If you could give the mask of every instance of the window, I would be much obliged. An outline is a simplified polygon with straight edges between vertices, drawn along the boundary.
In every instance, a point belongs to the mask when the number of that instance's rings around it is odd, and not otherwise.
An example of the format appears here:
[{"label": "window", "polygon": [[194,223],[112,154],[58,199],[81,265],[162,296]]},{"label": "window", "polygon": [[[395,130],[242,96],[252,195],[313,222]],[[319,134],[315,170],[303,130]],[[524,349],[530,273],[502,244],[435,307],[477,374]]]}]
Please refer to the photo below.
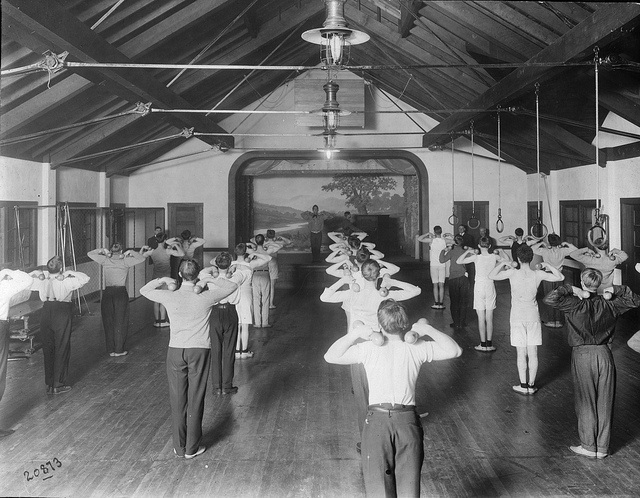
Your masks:
[{"label": "window", "polygon": [[593,211],[596,206],[595,201],[560,201],[561,234],[562,240],[570,243],[578,247],[584,247],[587,242],[587,234],[593,225]]},{"label": "window", "polygon": [[0,268],[25,269],[31,269],[37,265],[37,203],[23,203],[4,201],[0,203],[0,228],[4,236],[0,239]]},{"label": "window", "polygon": [[[96,210],[95,205],[88,204],[69,203],[68,218],[64,215],[65,210],[61,209],[59,212],[63,217],[61,221],[64,228],[64,235],[65,259],[68,265],[72,265],[75,257],[76,264],[89,261],[87,253],[97,247],[96,242],[97,236]],[[69,237],[69,228],[72,238]]]}]

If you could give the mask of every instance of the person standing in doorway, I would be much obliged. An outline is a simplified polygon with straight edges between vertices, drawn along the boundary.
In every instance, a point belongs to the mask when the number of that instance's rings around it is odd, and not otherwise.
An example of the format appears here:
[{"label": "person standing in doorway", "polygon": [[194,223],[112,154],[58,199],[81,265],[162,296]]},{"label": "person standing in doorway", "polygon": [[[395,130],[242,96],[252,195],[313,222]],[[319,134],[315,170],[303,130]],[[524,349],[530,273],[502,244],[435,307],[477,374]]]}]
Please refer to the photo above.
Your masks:
[{"label": "person standing in doorway", "polygon": [[311,212],[310,211],[306,211],[301,214],[301,217],[308,222],[310,234],[310,242],[313,262],[317,262],[321,261],[320,254],[324,226],[324,222],[329,218],[329,214],[324,211],[320,212],[318,206],[314,205]]}]

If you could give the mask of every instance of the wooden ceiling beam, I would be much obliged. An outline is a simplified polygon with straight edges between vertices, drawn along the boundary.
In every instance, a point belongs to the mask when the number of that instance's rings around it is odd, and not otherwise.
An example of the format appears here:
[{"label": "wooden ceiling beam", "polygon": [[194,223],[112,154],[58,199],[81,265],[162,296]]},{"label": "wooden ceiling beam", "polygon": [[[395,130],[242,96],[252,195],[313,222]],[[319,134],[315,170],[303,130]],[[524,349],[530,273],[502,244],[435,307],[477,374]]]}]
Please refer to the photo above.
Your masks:
[{"label": "wooden ceiling beam", "polygon": [[[571,133],[557,124],[553,123],[543,123],[540,124],[540,131],[545,134],[547,140],[554,140],[561,148],[568,149],[583,157],[586,162],[594,163],[596,151],[594,146]],[[606,159],[600,156],[600,165],[604,167],[606,164]]]},{"label": "wooden ceiling beam", "polygon": [[634,158],[640,157],[640,142],[635,142],[633,143],[619,146],[615,147],[605,148],[601,149],[601,153],[605,156],[607,162],[613,161],[617,161]]},{"label": "wooden ceiling beam", "polygon": [[[611,4],[604,6],[565,35],[530,59],[529,63],[562,63],[589,57],[593,48],[597,44],[604,46],[613,40],[625,35],[625,30],[640,23],[640,4]],[[490,109],[521,94],[537,81],[547,80],[553,72],[553,66],[546,67],[537,66],[533,67],[522,67],[508,75],[476,99],[466,104],[469,109]],[[423,146],[427,147],[440,141],[442,133],[448,133],[462,127],[477,115],[477,112],[471,111],[467,113],[460,113],[445,120],[424,137]]]},{"label": "wooden ceiling beam", "polygon": [[422,4],[421,0],[408,0],[404,2],[401,2],[400,9],[400,20],[398,26],[398,32],[401,37],[406,38],[410,35],[411,31],[415,24],[416,18]]},{"label": "wooden ceiling beam", "polygon": [[[7,0],[2,3],[2,10],[49,41],[55,50],[68,50],[72,58],[87,62],[102,61],[130,63],[129,59],[54,2],[36,5],[28,0]],[[113,88],[116,94],[122,91],[126,94],[134,94],[135,98],[129,100],[133,103],[137,101],[150,102],[160,107],[173,108],[190,108],[191,105],[171,90],[151,77],[143,70],[128,70],[125,78],[122,71],[105,69],[99,71]],[[199,115],[183,115],[175,114],[171,119],[179,121],[185,126],[195,126],[201,131],[224,131],[218,124]],[[220,142],[213,139],[212,144]],[[232,147],[232,142],[227,144]]]}]

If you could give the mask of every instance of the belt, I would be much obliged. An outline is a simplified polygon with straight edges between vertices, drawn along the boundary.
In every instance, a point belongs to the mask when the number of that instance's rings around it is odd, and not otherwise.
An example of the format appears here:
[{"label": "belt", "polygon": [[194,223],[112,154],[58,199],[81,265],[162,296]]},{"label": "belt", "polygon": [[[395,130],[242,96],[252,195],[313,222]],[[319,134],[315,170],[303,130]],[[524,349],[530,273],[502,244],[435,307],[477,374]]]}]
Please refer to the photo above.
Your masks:
[{"label": "belt", "polygon": [[221,303],[223,304],[218,304],[214,305],[214,308],[220,309],[224,309],[228,308],[235,307],[235,305],[228,303]]},{"label": "belt", "polygon": [[393,405],[389,403],[380,403],[382,404],[369,405],[367,410],[371,411],[382,412],[407,412],[416,410],[414,405]]},{"label": "belt", "polygon": [[257,269],[252,271],[256,272],[267,272],[270,270],[266,269]]}]

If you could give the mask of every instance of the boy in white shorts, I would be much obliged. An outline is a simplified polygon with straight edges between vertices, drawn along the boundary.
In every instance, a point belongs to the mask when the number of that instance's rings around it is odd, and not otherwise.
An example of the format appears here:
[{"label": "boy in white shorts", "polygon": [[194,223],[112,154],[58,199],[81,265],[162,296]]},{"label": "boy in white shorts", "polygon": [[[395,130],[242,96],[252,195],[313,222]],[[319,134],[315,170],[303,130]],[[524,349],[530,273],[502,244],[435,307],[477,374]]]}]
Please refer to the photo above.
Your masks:
[{"label": "boy in white shorts", "polygon": [[489,274],[489,278],[493,280],[510,280],[512,302],[510,318],[510,333],[511,345],[517,349],[517,366],[520,384],[512,387],[514,391],[523,395],[533,395],[537,390],[535,383],[538,367],[537,346],[542,345],[542,335],[540,317],[536,297],[538,287],[542,281],[557,282],[564,280],[564,275],[552,265],[547,263],[541,263],[541,270],[531,270],[530,265],[533,258],[533,249],[525,244],[517,249],[517,259],[519,263],[519,269],[512,267],[511,262],[503,262],[497,265]]},{"label": "boy in white shorts", "polygon": [[499,251],[495,253],[489,253],[488,250],[491,245],[491,241],[487,238],[483,236],[478,244],[479,250],[477,254],[475,249],[469,249],[457,259],[457,264],[463,264],[474,263],[475,267],[474,297],[473,306],[478,316],[478,326],[481,343],[474,349],[484,352],[492,352],[496,350],[492,343],[493,327],[493,311],[496,307],[496,294],[494,282],[488,277],[489,273],[493,270],[498,262],[510,260],[506,255],[501,255]]},{"label": "boy in white shorts", "polygon": [[431,308],[442,310],[446,308],[443,304],[444,292],[444,285],[446,273],[446,263],[440,263],[439,257],[441,252],[445,249],[447,245],[445,240],[442,236],[442,228],[437,225],[433,227],[433,233],[429,232],[423,235],[419,236],[417,240],[430,245],[430,274],[433,286],[434,303]]}]

